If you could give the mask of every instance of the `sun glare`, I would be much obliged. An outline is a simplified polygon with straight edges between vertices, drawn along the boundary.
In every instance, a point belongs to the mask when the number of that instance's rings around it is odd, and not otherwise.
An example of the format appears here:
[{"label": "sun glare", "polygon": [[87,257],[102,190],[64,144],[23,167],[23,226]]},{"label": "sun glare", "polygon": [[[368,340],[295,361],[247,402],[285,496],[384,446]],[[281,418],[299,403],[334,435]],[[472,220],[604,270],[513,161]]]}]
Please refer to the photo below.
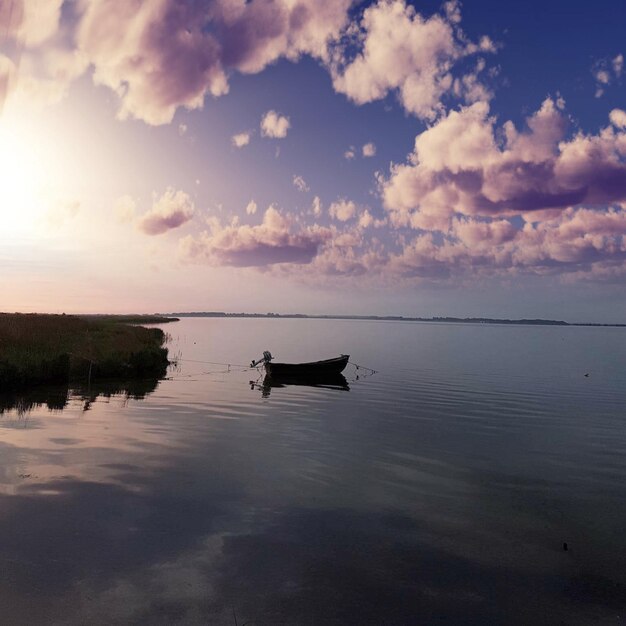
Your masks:
[{"label": "sun glare", "polygon": [[47,174],[45,170],[45,164],[41,158],[40,148],[32,137],[17,127],[10,127],[4,120],[0,125],[0,236],[33,235],[37,232],[41,219],[48,207],[46,200]]}]

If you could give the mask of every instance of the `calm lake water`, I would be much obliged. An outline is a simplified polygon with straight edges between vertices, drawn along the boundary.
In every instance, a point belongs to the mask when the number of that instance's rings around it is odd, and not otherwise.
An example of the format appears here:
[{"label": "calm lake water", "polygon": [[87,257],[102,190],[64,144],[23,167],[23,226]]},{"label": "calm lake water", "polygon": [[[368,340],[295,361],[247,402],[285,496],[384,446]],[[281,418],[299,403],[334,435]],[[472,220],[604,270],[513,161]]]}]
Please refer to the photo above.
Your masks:
[{"label": "calm lake water", "polygon": [[[3,623],[18,624],[352,624],[611,624],[626,621],[626,329],[266,319],[186,319],[163,328],[173,336],[169,351],[182,359],[167,380],[130,389],[90,387],[73,394],[63,409],[65,390],[42,390],[28,399],[3,399],[0,436],[0,609]],[[314,360],[349,352],[351,360],[379,371],[371,377],[349,365],[345,373],[350,390],[307,386],[263,387],[256,371],[242,369],[265,349],[284,361]]]}]

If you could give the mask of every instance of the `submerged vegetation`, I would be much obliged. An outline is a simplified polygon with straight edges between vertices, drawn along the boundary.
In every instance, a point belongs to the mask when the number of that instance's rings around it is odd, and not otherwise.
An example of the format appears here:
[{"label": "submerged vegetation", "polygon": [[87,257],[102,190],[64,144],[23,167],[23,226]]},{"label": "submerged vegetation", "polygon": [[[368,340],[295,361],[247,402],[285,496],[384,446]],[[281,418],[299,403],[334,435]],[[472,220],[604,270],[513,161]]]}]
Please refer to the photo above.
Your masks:
[{"label": "submerged vegetation", "polygon": [[69,380],[127,378],[164,375],[168,364],[167,349],[163,347],[166,335],[159,329],[121,323],[114,317],[81,317],[65,315],[23,314],[0,314],[0,390],[7,391],[23,388],[30,385],[49,383],[65,383]]}]

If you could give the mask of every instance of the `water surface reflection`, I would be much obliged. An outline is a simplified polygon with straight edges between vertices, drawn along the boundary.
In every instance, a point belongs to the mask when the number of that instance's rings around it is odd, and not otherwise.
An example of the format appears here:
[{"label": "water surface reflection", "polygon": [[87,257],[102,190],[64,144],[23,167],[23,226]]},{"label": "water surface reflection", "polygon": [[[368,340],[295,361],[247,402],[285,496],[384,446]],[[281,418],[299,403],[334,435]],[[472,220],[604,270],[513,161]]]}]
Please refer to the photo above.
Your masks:
[{"label": "water surface reflection", "polygon": [[136,400],[143,399],[157,388],[160,378],[153,377],[133,380],[108,380],[85,383],[69,383],[65,385],[43,386],[11,393],[0,393],[0,416],[7,412],[14,410],[21,415],[29,412],[36,408],[45,406],[49,411],[62,411],[70,401],[79,401],[83,403],[84,410],[88,410],[98,397],[109,399],[114,396],[118,396]]},{"label": "water surface reflection", "polygon": [[[626,608],[626,431],[623,420],[626,344],[622,336],[599,329],[495,329],[283,320],[186,320],[171,330],[183,355],[181,370],[157,385],[39,391],[25,400],[4,400],[0,436],[0,603],[6,623],[144,624],[260,624],[569,623],[617,623]],[[362,349],[354,358],[383,372],[363,381],[350,372],[338,385],[283,384],[250,388],[250,371],[210,368],[205,361],[244,363],[267,346],[294,360]]]},{"label": "water surface reflection", "polygon": [[348,382],[342,374],[327,375],[314,377],[309,376],[291,377],[263,376],[262,381],[254,380],[250,380],[251,390],[260,389],[264,398],[269,397],[272,389],[280,389],[292,386],[310,387],[315,388],[342,391],[349,391],[350,389]]}]

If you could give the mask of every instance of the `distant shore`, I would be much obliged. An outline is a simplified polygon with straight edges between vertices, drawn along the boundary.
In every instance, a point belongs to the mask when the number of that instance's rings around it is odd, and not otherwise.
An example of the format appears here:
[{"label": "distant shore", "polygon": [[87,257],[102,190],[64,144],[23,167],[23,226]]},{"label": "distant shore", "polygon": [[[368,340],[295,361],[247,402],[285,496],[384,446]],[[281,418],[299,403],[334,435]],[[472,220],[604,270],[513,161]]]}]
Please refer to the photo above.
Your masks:
[{"label": "distant shore", "polygon": [[163,323],[170,320],[162,317],[150,316],[86,316],[0,313],[0,391],[9,392],[41,384],[66,383],[70,380],[86,380],[147,377],[158,377],[164,375],[169,364],[167,349],[163,347],[166,335],[161,329],[142,327],[138,323]]},{"label": "distant shore", "polygon": [[320,315],[298,314],[260,313],[233,313],[208,311],[210,312],[177,312],[163,315],[179,318],[188,317],[223,318],[254,318],[287,319],[320,319],[353,320],[391,321],[410,322],[451,323],[482,324],[519,325],[566,326],[607,327],[626,327],[626,323],[572,323],[561,320],[537,319],[512,319],[482,318],[434,317],[429,318],[419,317],[360,315]]}]

